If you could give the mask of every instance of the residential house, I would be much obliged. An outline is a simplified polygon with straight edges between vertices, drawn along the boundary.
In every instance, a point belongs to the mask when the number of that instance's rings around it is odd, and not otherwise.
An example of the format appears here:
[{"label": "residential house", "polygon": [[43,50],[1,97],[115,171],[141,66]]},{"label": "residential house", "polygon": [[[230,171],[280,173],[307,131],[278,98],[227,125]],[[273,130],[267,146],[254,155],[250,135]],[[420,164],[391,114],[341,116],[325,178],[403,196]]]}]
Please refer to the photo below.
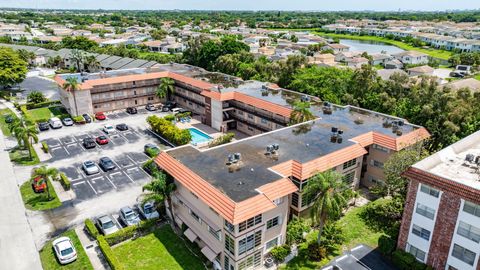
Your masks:
[{"label": "residential house", "polygon": [[429,76],[433,75],[434,70],[435,69],[429,66],[425,65],[424,66],[420,66],[414,67],[407,69],[409,76],[419,76],[424,75]]},{"label": "residential house", "polygon": [[405,51],[397,54],[393,54],[394,58],[400,61],[404,64],[418,65],[419,64],[427,64],[429,61],[428,55],[420,52],[414,51]]},{"label": "residential house", "polygon": [[356,68],[360,68],[364,65],[368,65],[369,64],[369,60],[367,58],[361,57],[353,57],[355,58],[348,59],[346,62],[348,67]]}]

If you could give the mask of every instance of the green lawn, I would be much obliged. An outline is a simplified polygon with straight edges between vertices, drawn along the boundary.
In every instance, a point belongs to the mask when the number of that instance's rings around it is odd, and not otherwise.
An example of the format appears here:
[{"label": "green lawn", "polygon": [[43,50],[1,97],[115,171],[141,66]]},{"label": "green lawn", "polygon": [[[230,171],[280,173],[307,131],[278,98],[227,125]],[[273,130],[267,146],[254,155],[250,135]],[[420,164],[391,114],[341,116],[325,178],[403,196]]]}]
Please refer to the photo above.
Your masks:
[{"label": "green lawn", "polygon": [[52,241],[49,241],[40,251],[40,257],[42,264],[44,270],[53,270],[57,269],[68,270],[70,269],[75,270],[87,270],[94,269],[89,260],[87,255],[80,242],[74,230],[70,230],[60,235],[69,237],[73,243],[77,252],[77,260],[69,264],[65,265],[59,264],[57,260],[54,252],[52,246]]},{"label": "green lawn", "polygon": [[[359,216],[363,208],[359,207],[360,208],[355,208],[347,212],[338,222],[339,225],[342,229],[345,240],[342,246],[337,251],[337,252],[319,262],[310,261],[306,258],[299,256],[295,258],[286,265],[279,269],[286,269],[290,270],[297,269],[303,270],[319,268],[327,264],[335,257],[341,254],[343,250],[347,250],[352,248],[359,244],[364,244],[376,249],[378,245],[378,240],[384,233],[376,231],[368,227],[364,220]],[[314,231],[307,236],[307,241],[299,245],[299,254],[302,250],[306,251],[307,247],[307,243],[315,240],[318,234],[318,231]]]},{"label": "green lawn", "polygon": [[21,149],[17,147],[16,147],[9,152],[9,156],[11,161],[19,165],[29,166],[39,164],[40,162],[38,156],[32,146],[32,153],[33,159],[30,159],[29,151],[25,149]]},{"label": "green lawn", "polygon": [[112,248],[114,254],[125,269],[159,270],[163,269],[167,270],[186,269],[192,270],[197,269],[205,269],[200,259],[189,251],[182,239],[177,236],[169,226],[163,226],[152,233],[136,239],[124,243]]},{"label": "green lawn", "polygon": [[441,50],[435,49],[428,49],[415,47],[400,41],[392,40],[386,38],[373,36],[366,36],[368,35],[362,36],[357,35],[339,34],[330,33],[316,32],[312,32],[318,35],[327,37],[334,38],[358,40],[370,41],[381,42],[399,47],[400,48],[406,50],[416,51],[424,53],[432,57],[447,60],[454,54],[450,51]]},{"label": "green lawn", "polygon": [[11,115],[15,118],[17,118],[16,116],[10,109],[6,108],[4,109],[0,109],[0,126],[2,133],[6,136],[11,136],[11,133],[8,127],[8,125],[5,121],[5,116],[7,115]]},{"label": "green lawn", "polygon": [[28,110],[28,116],[34,121],[45,121],[51,118],[52,117],[57,117],[61,118],[68,117],[68,113],[67,112],[63,107],[59,106],[54,106],[52,107],[47,107]]},{"label": "green lawn", "polygon": [[55,208],[61,206],[61,203],[54,189],[48,180],[49,189],[52,199],[48,202],[46,192],[42,193],[35,193],[31,185],[31,181],[28,181],[20,186],[20,192],[26,208],[32,210],[46,210]]},{"label": "green lawn", "polygon": [[475,79],[480,80],[480,72],[478,75],[477,73],[474,77]]}]

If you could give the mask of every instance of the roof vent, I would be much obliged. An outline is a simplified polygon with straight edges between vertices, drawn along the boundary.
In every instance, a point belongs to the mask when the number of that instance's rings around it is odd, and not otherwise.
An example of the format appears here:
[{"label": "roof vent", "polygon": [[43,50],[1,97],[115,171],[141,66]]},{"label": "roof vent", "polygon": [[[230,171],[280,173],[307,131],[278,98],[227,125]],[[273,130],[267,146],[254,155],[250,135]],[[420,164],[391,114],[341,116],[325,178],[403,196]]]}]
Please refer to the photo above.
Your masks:
[{"label": "roof vent", "polygon": [[[475,156],[472,154],[467,154],[465,160],[468,162],[473,163],[475,159]],[[479,158],[480,156],[476,157]]]},{"label": "roof vent", "polygon": [[388,119],[384,119],[383,123],[383,127],[385,128],[389,128],[393,125],[392,124]]},{"label": "roof vent", "polygon": [[239,153],[235,153],[233,154],[229,154],[227,157],[227,163],[225,164],[230,165],[237,163],[241,160],[241,154]]},{"label": "roof vent", "polygon": [[324,114],[332,114],[333,110],[332,109],[332,105],[328,102],[325,101],[323,104],[323,106],[322,110]]},{"label": "roof vent", "polygon": [[477,156],[475,159],[475,163],[480,166],[480,156]]},{"label": "roof vent", "polygon": [[265,155],[271,155],[276,154],[279,149],[279,144],[273,143],[275,144],[271,144],[266,147],[266,151]]},{"label": "roof vent", "polygon": [[300,99],[302,103],[303,102],[310,102],[311,98],[310,97],[306,95],[302,95]]},{"label": "roof vent", "polygon": [[240,182],[239,180],[238,185],[243,185],[244,184],[241,180]]}]

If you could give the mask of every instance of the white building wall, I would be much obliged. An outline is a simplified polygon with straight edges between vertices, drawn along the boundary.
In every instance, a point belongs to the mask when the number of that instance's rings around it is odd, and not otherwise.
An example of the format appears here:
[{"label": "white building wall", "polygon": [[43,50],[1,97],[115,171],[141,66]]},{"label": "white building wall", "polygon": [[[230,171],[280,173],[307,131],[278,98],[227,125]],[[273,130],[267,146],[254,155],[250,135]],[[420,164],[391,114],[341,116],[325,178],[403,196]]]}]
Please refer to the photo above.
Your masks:
[{"label": "white building wall", "polygon": [[220,130],[223,120],[223,115],[222,111],[223,111],[222,105],[222,101],[218,101],[213,99],[211,99],[211,120],[212,120],[211,124],[212,128],[217,129],[215,130]]}]

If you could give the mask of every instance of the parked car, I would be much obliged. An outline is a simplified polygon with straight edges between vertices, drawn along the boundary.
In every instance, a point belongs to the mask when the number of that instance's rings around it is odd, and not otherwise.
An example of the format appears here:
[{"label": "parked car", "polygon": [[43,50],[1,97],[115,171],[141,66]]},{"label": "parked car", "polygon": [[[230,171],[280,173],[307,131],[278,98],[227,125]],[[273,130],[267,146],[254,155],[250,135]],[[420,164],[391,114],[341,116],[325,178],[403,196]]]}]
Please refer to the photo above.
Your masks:
[{"label": "parked car", "polygon": [[135,114],[137,113],[137,109],[134,107],[128,107],[126,110],[127,113],[131,114]]},{"label": "parked car", "polygon": [[60,237],[55,240],[52,243],[55,254],[60,264],[67,264],[72,262],[76,260],[77,258],[77,253],[73,244],[69,237]]},{"label": "parked car", "polygon": [[5,116],[4,114],[5,123],[12,123],[14,119],[12,115],[10,114],[6,114]]},{"label": "parked car", "polygon": [[83,146],[87,149],[95,148],[96,146],[96,144],[94,139],[90,137],[88,137],[83,139]]},{"label": "parked car", "polygon": [[95,118],[98,120],[106,120],[106,115],[102,112],[98,112],[96,113],[95,114]]},{"label": "parked car", "polygon": [[40,122],[39,124],[38,122],[38,127],[40,131],[45,131],[50,129],[49,123],[45,122]]},{"label": "parked car", "polygon": [[173,101],[169,101],[162,107],[162,111],[167,112],[171,110],[177,106],[177,103]]},{"label": "parked car", "polygon": [[54,118],[50,118],[48,122],[51,128],[54,129],[62,128],[62,123],[60,119],[56,117],[52,117]]},{"label": "parked car", "polygon": [[104,145],[109,143],[107,142],[109,142],[107,137],[102,135],[103,136],[100,136],[96,138],[96,142],[100,145]]},{"label": "parked car", "polygon": [[123,123],[119,124],[117,124],[116,127],[117,130],[121,131],[125,131],[129,129],[127,125]]},{"label": "parked car", "polygon": [[156,145],[149,143],[144,145],[144,151],[147,155],[148,153],[148,152],[152,151],[156,151],[158,154],[160,151],[159,147],[156,146]]},{"label": "parked car", "polygon": [[82,115],[85,120],[86,123],[91,123],[92,121],[92,117],[91,119],[90,115],[86,114],[84,114]]},{"label": "parked car", "polygon": [[62,121],[63,125],[68,126],[72,126],[74,123],[72,119],[70,118],[66,118],[62,119]]},{"label": "parked car", "polygon": [[45,181],[43,181],[42,177],[38,176],[34,178],[32,182],[32,188],[35,193],[42,193],[46,190],[47,186],[47,182]]},{"label": "parked car", "polygon": [[159,218],[159,214],[157,210],[156,212],[156,208],[153,201],[149,201],[142,205],[140,203],[137,207],[140,214],[146,219],[154,219]]},{"label": "parked car", "polygon": [[465,75],[459,72],[455,71],[453,73],[452,71],[449,75],[452,77],[457,78],[464,78],[465,76]]},{"label": "parked car", "polygon": [[108,157],[102,157],[101,159],[100,157],[99,163],[100,167],[106,172],[112,170],[114,170],[116,167],[115,163]]},{"label": "parked car", "polygon": [[110,216],[107,215],[99,217],[96,221],[96,224],[98,228],[103,235],[106,235],[111,234],[119,230],[119,228],[117,225]]},{"label": "parked car", "polygon": [[171,109],[171,110],[173,114],[177,114],[181,112],[183,109],[178,107],[176,108]]},{"label": "parked car", "polygon": [[148,103],[145,108],[146,110],[151,111],[155,111],[156,109],[156,108],[153,104],[149,103]]},{"label": "parked car", "polygon": [[137,213],[136,213],[129,207],[127,206],[120,209],[120,220],[127,226],[136,225],[140,223],[140,219]]},{"label": "parked car", "polygon": [[114,129],[113,125],[107,124],[109,125],[105,125],[102,130],[107,134],[109,134],[115,131],[115,127]]},{"label": "parked car", "polygon": [[92,161],[89,160],[84,162],[83,163],[82,167],[86,174],[89,175],[99,173],[99,169],[97,165]]}]

